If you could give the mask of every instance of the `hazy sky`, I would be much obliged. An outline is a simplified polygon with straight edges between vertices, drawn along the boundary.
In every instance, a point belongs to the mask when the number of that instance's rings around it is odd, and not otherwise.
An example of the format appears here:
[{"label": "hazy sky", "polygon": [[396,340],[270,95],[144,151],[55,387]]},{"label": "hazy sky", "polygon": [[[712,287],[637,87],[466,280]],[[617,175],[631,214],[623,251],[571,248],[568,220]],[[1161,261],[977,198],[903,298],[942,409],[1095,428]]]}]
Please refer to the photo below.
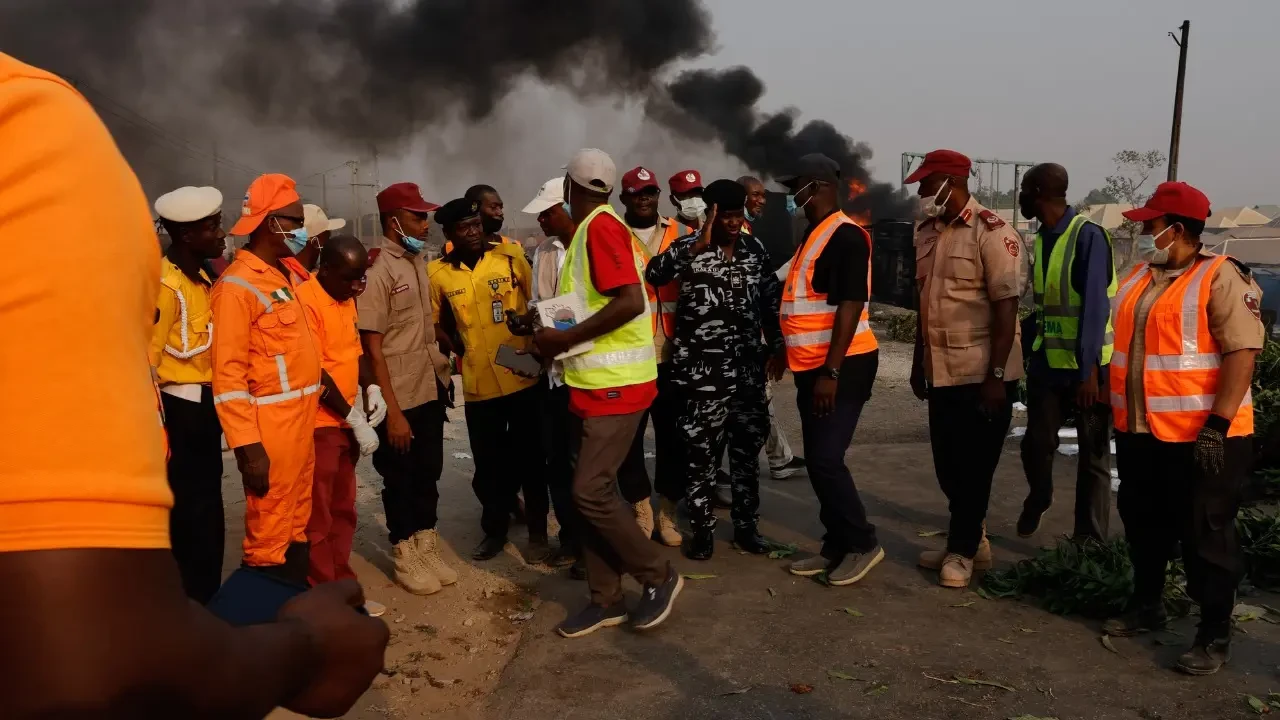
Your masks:
[{"label": "hazy sky", "polygon": [[1070,170],[1072,201],[1102,182],[1112,169],[1110,158],[1121,148],[1168,150],[1178,51],[1169,35],[1185,19],[1192,21],[1178,178],[1204,189],[1216,206],[1280,202],[1280,168],[1275,151],[1280,92],[1279,0],[1073,0],[1069,2],[986,0],[964,3],[923,0],[905,2],[709,0],[720,51],[695,63],[703,68],[747,64],[767,83],[766,110],[795,106],[808,118],[822,118],[876,150],[872,166],[880,180],[900,180],[900,153],[948,147],[975,157],[1059,162]]}]

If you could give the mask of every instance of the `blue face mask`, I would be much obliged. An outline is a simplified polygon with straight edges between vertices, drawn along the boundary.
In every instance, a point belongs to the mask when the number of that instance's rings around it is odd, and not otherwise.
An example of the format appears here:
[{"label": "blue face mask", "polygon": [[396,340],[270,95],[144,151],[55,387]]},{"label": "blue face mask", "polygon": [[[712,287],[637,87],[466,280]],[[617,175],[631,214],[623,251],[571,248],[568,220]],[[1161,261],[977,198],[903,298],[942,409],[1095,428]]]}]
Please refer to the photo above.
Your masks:
[{"label": "blue face mask", "polygon": [[787,211],[789,215],[794,215],[797,211],[797,207],[794,194],[788,194],[786,197],[786,205]]},{"label": "blue face mask", "polygon": [[562,207],[565,213],[571,217],[572,217],[571,207],[568,202],[562,203]]},{"label": "blue face mask", "polygon": [[396,222],[397,228],[397,232],[400,236],[402,244],[408,252],[415,255],[420,254],[425,247],[425,240],[409,236],[405,234],[397,218]]},{"label": "blue face mask", "polygon": [[[284,241],[292,253],[296,255],[302,251],[307,245],[309,238],[309,234],[305,227],[286,232],[280,229],[276,231],[284,236]],[[280,227],[277,220],[277,227]]]},{"label": "blue face mask", "polygon": [[753,214],[748,210],[744,209],[744,215],[747,221],[753,223],[757,220],[757,216]]}]

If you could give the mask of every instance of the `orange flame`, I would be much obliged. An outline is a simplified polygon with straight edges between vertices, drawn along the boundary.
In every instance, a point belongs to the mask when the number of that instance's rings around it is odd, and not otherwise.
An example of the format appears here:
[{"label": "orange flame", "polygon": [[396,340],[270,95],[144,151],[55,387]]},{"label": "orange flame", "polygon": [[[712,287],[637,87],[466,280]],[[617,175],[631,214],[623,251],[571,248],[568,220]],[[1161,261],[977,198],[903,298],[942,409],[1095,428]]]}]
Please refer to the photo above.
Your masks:
[{"label": "orange flame", "polygon": [[[848,184],[848,201],[853,201],[866,191],[865,184],[855,179],[851,179]],[[860,226],[867,226],[870,222],[870,211],[863,211],[861,213],[850,215],[851,219]]]}]

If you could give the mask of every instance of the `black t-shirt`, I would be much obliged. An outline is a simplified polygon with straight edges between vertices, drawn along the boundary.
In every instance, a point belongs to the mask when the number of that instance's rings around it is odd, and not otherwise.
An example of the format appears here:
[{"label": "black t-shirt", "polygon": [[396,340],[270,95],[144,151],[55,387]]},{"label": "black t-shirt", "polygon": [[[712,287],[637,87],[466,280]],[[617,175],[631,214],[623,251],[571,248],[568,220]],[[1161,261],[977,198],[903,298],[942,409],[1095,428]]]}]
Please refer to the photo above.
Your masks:
[{"label": "black t-shirt", "polygon": [[[852,225],[842,224],[833,233],[814,264],[812,286],[815,291],[827,294],[827,304],[834,306],[846,301],[858,301],[865,302],[869,300],[868,271],[870,260],[870,248],[863,231]],[[815,225],[808,229],[806,236],[814,230]]]}]

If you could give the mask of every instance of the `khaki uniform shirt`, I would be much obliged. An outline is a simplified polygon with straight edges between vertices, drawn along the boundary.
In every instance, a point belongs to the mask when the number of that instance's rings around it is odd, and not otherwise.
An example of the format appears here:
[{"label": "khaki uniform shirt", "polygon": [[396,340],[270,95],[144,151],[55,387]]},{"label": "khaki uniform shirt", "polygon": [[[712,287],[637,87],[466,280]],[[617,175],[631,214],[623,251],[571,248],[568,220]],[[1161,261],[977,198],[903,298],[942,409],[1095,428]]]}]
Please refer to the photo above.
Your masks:
[{"label": "khaki uniform shirt", "polygon": [[400,408],[406,410],[437,399],[436,378],[445,388],[451,384],[449,362],[436,346],[430,287],[425,257],[408,253],[399,243],[384,238],[379,255],[366,273],[367,287],[357,298],[358,326],[361,331],[376,332],[383,335],[382,347],[392,384],[392,391]]},{"label": "khaki uniform shirt", "polygon": [[[1229,260],[1217,269],[1211,282],[1207,311],[1210,334],[1220,346],[1220,353],[1225,354],[1244,349],[1263,349],[1265,330],[1260,318],[1262,293],[1253,279],[1234,263]],[[1128,405],[1129,433],[1147,433],[1144,381],[1145,353],[1145,329],[1151,307],[1176,279],[1193,266],[1189,265],[1176,271],[1152,267],[1152,279],[1139,298],[1134,310],[1134,328],[1129,351],[1126,399]],[[1209,257],[1214,255],[1202,248],[1199,255]]]},{"label": "khaki uniform shirt", "polygon": [[[962,212],[949,224],[939,219],[922,222],[915,231],[916,280],[924,342],[924,366],[927,378],[932,385],[942,387],[983,382],[990,370],[991,342],[991,303],[1017,297],[1023,286],[1023,244],[1019,235],[999,216],[986,209],[971,197]],[[1019,329],[1015,317],[1013,342],[1005,367],[1005,381],[1016,380],[1024,374]]]}]

